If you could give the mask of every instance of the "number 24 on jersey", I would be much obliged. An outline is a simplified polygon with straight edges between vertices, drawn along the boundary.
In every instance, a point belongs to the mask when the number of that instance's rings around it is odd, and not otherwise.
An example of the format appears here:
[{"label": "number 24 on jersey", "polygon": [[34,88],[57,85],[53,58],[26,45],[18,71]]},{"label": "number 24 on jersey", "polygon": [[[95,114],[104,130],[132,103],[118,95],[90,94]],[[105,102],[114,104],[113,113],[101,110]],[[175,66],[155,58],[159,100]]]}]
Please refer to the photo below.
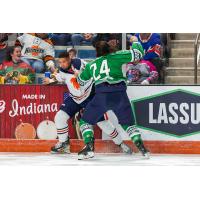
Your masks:
[{"label": "number 24 on jersey", "polygon": [[96,63],[92,64],[90,67],[91,70],[93,67],[93,77],[95,81],[96,81],[102,78],[109,77],[110,69],[108,66],[107,60],[103,60],[100,68],[100,72],[98,68],[97,70],[97,66]]}]

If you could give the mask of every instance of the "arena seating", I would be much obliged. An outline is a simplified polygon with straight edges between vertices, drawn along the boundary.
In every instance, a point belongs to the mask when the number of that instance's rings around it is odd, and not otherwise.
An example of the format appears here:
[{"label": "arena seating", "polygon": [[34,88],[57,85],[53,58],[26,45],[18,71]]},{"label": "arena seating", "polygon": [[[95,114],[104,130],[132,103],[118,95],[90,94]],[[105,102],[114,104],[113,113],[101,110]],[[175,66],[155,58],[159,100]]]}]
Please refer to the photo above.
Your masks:
[{"label": "arena seating", "polygon": [[[79,57],[79,58],[88,60],[89,59],[94,59],[96,57],[96,53],[94,47],[92,46],[76,46],[75,48],[77,51],[77,57]],[[57,46],[53,47],[55,48],[55,58],[58,58],[58,56],[61,52],[71,49],[69,48],[74,48],[71,46]]]},{"label": "arena seating", "polygon": [[[169,59],[169,65],[166,69],[166,73],[165,82],[167,84],[176,84],[174,85],[181,84],[193,84],[194,82],[194,42],[196,37],[196,33],[176,33],[175,36],[171,42],[171,55]],[[199,79],[198,82],[200,81]]]}]

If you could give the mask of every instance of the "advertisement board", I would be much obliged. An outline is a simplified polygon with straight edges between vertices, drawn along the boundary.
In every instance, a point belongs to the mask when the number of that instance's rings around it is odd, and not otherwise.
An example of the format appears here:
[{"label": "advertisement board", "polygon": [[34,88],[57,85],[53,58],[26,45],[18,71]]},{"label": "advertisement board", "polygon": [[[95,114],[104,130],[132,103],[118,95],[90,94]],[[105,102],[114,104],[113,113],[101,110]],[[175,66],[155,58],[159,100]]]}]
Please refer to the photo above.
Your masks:
[{"label": "advertisement board", "polygon": [[[53,85],[49,86],[39,85],[1,85],[0,88],[0,138],[16,138],[18,128],[20,124],[24,124],[29,125],[30,129],[33,125],[33,129],[37,130],[39,124],[48,120],[50,126],[54,120],[54,118],[56,113],[59,109],[61,104],[63,103],[64,99],[68,97],[68,90],[66,86],[62,85]],[[80,136],[71,120],[69,122],[69,131],[71,139],[81,139]],[[96,138],[100,139],[102,136],[100,130],[95,127],[96,133]],[[26,140],[31,138],[25,135]],[[37,136],[33,138],[38,138]],[[44,129],[48,127],[44,127]]]},{"label": "advertisement board", "polygon": [[[134,85],[136,86],[128,86],[127,92],[132,105],[137,127],[141,130],[143,139],[145,140],[168,141],[200,141],[200,87],[198,86],[148,86]],[[68,94],[67,86],[59,85],[52,86],[30,85],[12,85],[0,85],[0,138],[15,138],[16,127],[21,123],[30,123],[37,130],[38,125],[47,119],[53,121],[55,115],[64,99]],[[70,119],[69,128],[71,139],[81,139]],[[100,129],[95,128],[95,135],[97,139],[110,139],[104,133],[102,137]],[[129,139],[122,129],[118,128],[119,131],[124,139]],[[111,119],[116,126],[118,121]]]},{"label": "advertisement board", "polygon": [[171,141],[169,140],[178,141],[200,141],[200,86],[129,86],[127,91],[131,102],[137,126],[141,130],[143,138],[146,140],[164,140]]}]

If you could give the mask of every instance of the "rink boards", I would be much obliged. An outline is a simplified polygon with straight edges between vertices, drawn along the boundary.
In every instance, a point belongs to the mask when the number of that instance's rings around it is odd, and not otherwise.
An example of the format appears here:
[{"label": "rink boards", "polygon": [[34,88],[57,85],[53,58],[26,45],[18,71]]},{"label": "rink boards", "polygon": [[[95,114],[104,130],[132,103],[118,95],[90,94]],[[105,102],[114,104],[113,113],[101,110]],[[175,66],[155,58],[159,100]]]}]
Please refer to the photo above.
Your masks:
[{"label": "rink boards", "polygon": [[[127,92],[132,105],[134,115],[136,120],[136,124],[142,133],[142,137],[150,151],[154,153],[171,153],[200,154],[200,86],[158,86],[154,85],[148,86],[136,86],[128,86]],[[47,87],[36,85],[31,86],[0,86],[0,138],[0,152],[48,152],[53,144],[55,144],[56,140],[39,140],[38,138],[31,140],[16,140],[14,132],[21,119],[25,122],[32,123],[37,128],[38,124],[47,118],[53,120],[55,114],[66,95],[67,89],[64,85]],[[114,145],[111,141],[107,141],[108,137],[103,134],[96,128],[96,151],[102,153],[107,153],[120,152],[119,148]],[[70,126],[70,132],[72,140],[72,152],[77,152],[83,145],[81,138],[75,132],[72,123]],[[119,130],[124,140],[129,140],[126,134],[119,128]],[[114,124],[118,124],[115,118],[110,117]],[[131,141],[126,142],[132,145]],[[16,99],[14,103],[12,101]]]},{"label": "rink boards", "polygon": [[[164,154],[200,154],[200,141],[145,141],[144,143],[151,153]],[[0,152],[50,152],[51,147],[58,141],[55,140],[40,140],[36,139],[32,140],[27,140],[5,139],[1,139],[0,142]],[[112,141],[108,140],[96,140],[95,143],[95,152],[98,153],[122,153],[119,147],[115,145]],[[81,150],[81,149],[84,145],[82,140],[71,139],[71,151],[72,153],[76,153]],[[134,150],[132,151],[137,152],[137,150],[131,141],[129,140],[130,141],[124,141]]]}]

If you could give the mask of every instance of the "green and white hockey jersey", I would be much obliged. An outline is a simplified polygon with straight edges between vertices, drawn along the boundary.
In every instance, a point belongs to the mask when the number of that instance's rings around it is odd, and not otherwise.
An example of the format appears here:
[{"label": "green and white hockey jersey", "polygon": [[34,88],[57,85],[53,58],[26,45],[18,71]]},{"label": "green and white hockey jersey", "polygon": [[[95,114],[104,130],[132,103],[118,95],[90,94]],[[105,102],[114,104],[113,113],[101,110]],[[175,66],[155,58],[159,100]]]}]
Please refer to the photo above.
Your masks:
[{"label": "green and white hockey jersey", "polygon": [[106,82],[110,84],[115,84],[124,81],[126,82],[126,63],[140,60],[143,55],[143,52],[138,49],[134,49],[132,50],[124,50],[109,54],[105,56],[102,56],[89,63],[85,66],[85,68],[79,75],[77,79],[80,85],[84,85],[85,83],[86,82],[92,78],[96,86],[97,85]]}]

